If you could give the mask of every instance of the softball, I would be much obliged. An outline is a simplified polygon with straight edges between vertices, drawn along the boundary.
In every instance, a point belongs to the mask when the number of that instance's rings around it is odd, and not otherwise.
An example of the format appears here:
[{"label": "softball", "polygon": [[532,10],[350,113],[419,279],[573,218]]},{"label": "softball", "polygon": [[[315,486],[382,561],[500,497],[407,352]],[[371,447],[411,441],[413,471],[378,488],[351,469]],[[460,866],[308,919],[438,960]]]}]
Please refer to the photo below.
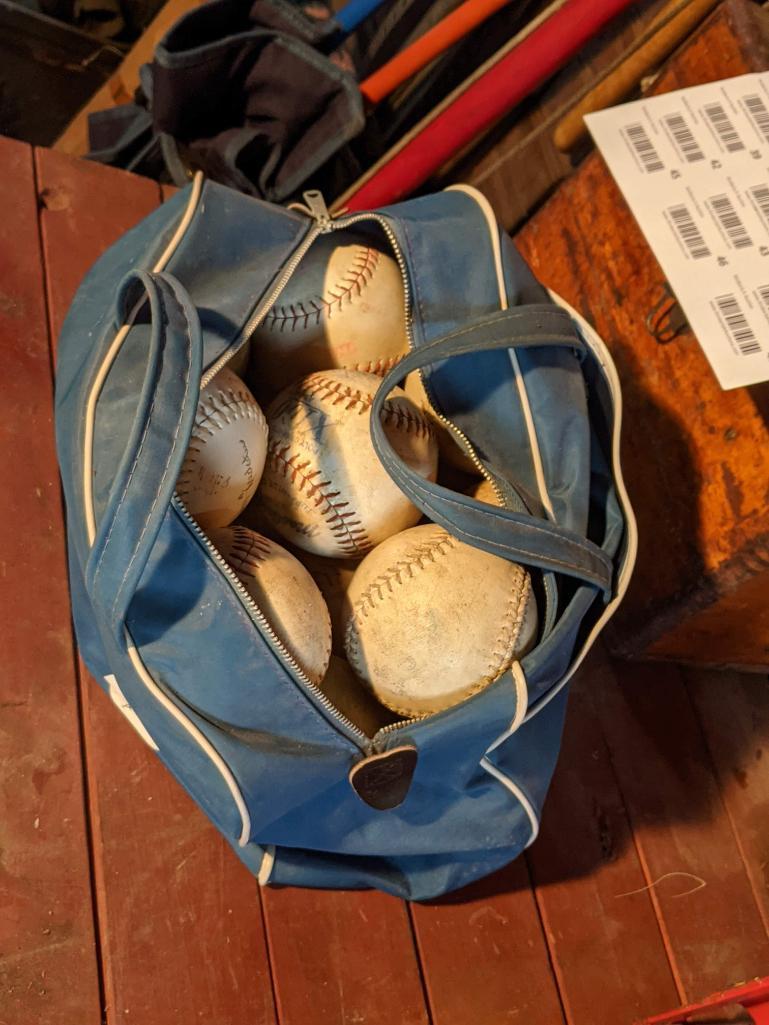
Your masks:
[{"label": "softball", "polygon": [[326,558],[299,550],[297,556],[308,571],[317,585],[326,603],[330,615],[332,631],[332,651],[340,655],[344,655],[344,627],[347,616],[347,593],[350,583],[357,568],[358,563],[352,560]]},{"label": "softball", "polygon": [[263,471],[267,447],[267,426],[263,413],[245,384],[231,371],[224,367],[201,391],[191,438],[177,483],[177,494],[192,515],[204,530],[228,525],[240,514],[254,495]]},{"label": "softball", "polygon": [[307,571],[298,560],[278,544],[242,526],[212,530],[209,537],[225,561],[230,565],[282,644],[313,683],[318,685],[328,669],[331,646],[331,628],[328,610],[318,588]]},{"label": "softball", "polygon": [[[270,442],[259,495],[271,521],[284,538],[299,547],[316,554],[340,558],[359,558],[387,537],[415,524],[422,515],[392,480],[376,456],[370,436],[370,411],[380,381],[375,375],[349,370],[337,370],[310,374],[281,393],[268,410]],[[381,418],[388,439],[399,456],[424,479],[434,479],[437,467],[437,448],[429,422],[400,389],[395,388],[385,403]]]},{"label": "softball", "polygon": [[350,611],[345,631],[345,648],[350,665],[383,705],[405,716],[418,716],[441,711],[471,696],[493,682],[532,646],[536,635],[537,611],[529,573],[520,566],[460,542],[441,528],[431,524],[413,528],[386,540],[362,561],[347,591]]},{"label": "softball", "polygon": [[316,370],[340,368],[383,374],[408,350],[405,303],[401,273],[395,260],[352,233],[342,231],[320,236],[311,248],[262,323],[253,334],[252,359],[253,379],[259,381],[259,394],[272,396],[296,379]]}]

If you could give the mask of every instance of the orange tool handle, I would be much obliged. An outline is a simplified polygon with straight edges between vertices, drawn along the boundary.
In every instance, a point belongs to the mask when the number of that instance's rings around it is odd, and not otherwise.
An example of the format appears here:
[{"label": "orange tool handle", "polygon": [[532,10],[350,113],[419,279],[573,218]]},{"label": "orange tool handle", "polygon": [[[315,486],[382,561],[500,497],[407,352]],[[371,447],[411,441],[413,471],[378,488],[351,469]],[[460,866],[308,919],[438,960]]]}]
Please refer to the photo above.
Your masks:
[{"label": "orange tool handle", "polygon": [[507,4],[510,0],[467,0],[443,19],[423,36],[394,57],[361,83],[360,90],[365,99],[372,105],[380,102],[413,74],[418,71],[498,10]]}]

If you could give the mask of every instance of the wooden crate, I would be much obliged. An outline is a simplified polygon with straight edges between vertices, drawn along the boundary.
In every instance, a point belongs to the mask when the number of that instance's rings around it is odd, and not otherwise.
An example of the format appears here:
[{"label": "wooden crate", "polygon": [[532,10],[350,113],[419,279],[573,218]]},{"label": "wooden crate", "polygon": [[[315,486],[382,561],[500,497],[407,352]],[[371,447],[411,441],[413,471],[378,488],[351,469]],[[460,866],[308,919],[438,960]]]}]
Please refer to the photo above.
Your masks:
[{"label": "wooden crate", "polygon": [[[760,670],[769,666],[769,383],[723,392],[691,331],[687,330],[666,346],[657,342],[646,325],[646,317],[664,295],[665,277],[600,155],[593,153],[516,238],[520,248],[542,281],[565,297],[595,325],[611,349],[622,380],[624,400],[623,464],[640,531],[639,560],[629,593],[608,634],[615,654]],[[769,13],[744,0],[727,0],[671,60],[651,91],[657,93],[769,68]]]}]

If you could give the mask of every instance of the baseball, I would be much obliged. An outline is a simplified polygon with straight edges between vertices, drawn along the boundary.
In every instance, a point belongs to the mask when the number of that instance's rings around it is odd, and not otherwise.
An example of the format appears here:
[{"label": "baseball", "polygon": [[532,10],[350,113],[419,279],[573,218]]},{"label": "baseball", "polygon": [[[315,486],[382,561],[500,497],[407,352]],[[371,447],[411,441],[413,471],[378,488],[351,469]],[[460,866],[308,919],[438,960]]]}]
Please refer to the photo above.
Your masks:
[{"label": "baseball", "polygon": [[404,388],[407,395],[430,419],[433,424],[441,457],[454,468],[466,473],[477,475],[479,471],[470,457],[460,445],[452,433],[438,418],[433,408],[426,391],[419,371],[414,371],[405,377]]},{"label": "baseball", "polygon": [[371,739],[383,726],[396,722],[398,718],[377,702],[366,686],[357,679],[345,660],[332,654],[326,674],[319,687],[336,708],[340,712]]},{"label": "baseball", "polygon": [[347,592],[351,609],[345,631],[345,648],[351,667],[369,686],[381,703],[404,716],[417,716],[441,711],[463,700],[492,683],[535,642],[537,612],[529,574],[520,566],[460,542],[440,527],[429,524],[416,527],[388,539],[362,561]]},{"label": "baseball", "polygon": [[335,232],[318,238],[252,338],[252,374],[260,395],[273,396],[293,381],[314,371],[335,368],[349,368],[383,375],[408,349],[404,292],[401,274],[395,259],[348,232]]},{"label": "baseball", "polygon": [[235,572],[282,644],[313,683],[318,685],[327,671],[331,647],[331,629],[328,611],[319,590],[307,571],[294,557],[278,544],[242,526],[217,529],[210,533],[210,538],[222,556]]},{"label": "baseball", "polygon": [[[421,515],[391,479],[377,457],[370,436],[370,411],[380,380],[374,375],[348,369],[310,374],[281,393],[268,410],[269,436],[268,454],[259,494],[271,521],[284,538],[299,547],[316,554],[340,558],[360,557],[386,538],[416,523]],[[385,403],[381,418],[390,443],[401,458],[424,479],[434,479],[437,467],[437,448],[429,422],[400,389],[395,388]]]},{"label": "baseball", "polygon": [[308,571],[319,588],[329,610],[332,630],[332,651],[340,655],[344,654],[343,635],[347,609],[347,591],[358,564],[352,560],[324,558],[301,550],[297,556]]},{"label": "baseball", "polygon": [[267,450],[267,426],[263,413],[245,384],[228,369],[224,367],[201,391],[191,438],[177,484],[177,493],[191,514],[204,530],[228,525],[239,515],[253,497],[262,475]]}]

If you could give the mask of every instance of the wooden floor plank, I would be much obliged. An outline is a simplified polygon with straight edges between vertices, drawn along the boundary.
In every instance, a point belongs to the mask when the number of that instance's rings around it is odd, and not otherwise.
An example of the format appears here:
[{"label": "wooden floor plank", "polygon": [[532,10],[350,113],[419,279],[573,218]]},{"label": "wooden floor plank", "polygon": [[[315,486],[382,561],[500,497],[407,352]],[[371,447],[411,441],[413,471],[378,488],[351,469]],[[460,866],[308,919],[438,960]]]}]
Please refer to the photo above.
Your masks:
[{"label": "wooden floor plank", "polygon": [[412,905],[412,914],[434,1025],[467,1025],[474,1022],[520,1022],[529,1025],[559,1025],[563,1020],[557,985],[550,966],[547,949],[525,862],[520,858],[506,869],[460,892],[429,904]]},{"label": "wooden floor plank", "polygon": [[71,301],[84,274],[107,247],[159,204],[158,184],[145,178],[45,149],[36,149],[35,154],[38,179],[42,240],[48,274],[47,284],[52,337],[56,340]]},{"label": "wooden floor plank", "polygon": [[88,677],[88,740],[94,831],[100,841],[97,876],[105,961],[106,999],[109,1022],[138,1022],[142,1025],[183,1025],[196,1020],[226,1025],[271,1025],[275,1021],[269,967],[255,879],[143,742],[117,715],[106,694]]},{"label": "wooden floor plank", "polygon": [[646,882],[633,841],[625,807],[594,710],[595,656],[591,657],[576,678],[569,701],[562,752],[543,816],[540,835],[527,854],[569,1025],[617,1025],[677,1004],[678,996],[649,894],[636,893]]},{"label": "wooden floor plank", "polygon": [[266,888],[262,894],[270,949],[279,1022],[283,1025],[406,1025],[426,1025],[427,1015],[406,905],[401,901],[378,892],[311,891],[293,888],[277,889]]},{"label": "wooden floor plank", "polygon": [[70,622],[61,503],[52,424],[52,384],[32,152],[26,144],[0,139],[0,340],[3,362],[0,425],[4,485],[0,491],[0,526],[3,554],[0,563],[0,605],[5,626],[0,633],[0,982],[0,1020],[5,1025],[61,1025],[62,1021],[98,1025],[101,1015],[81,759],[75,659]]},{"label": "wooden floor plank", "polygon": [[[135,1021],[145,1025],[179,1025],[201,1020],[224,1025],[272,1025],[274,1012],[256,882],[142,742],[83,670],[83,700],[100,931],[109,1023]],[[53,329],[58,331],[73,293],[87,268],[113,240],[157,205],[160,196],[156,183],[48,151],[37,151],[38,175],[45,206],[41,216]]]},{"label": "wooden floor plank", "polygon": [[769,933],[769,683],[765,676],[691,669],[684,671],[685,680],[704,730],[706,742],[717,773],[721,793],[765,927]]},{"label": "wooden floor plank", "polygon": [[613,664],[606,658],[595,675],[594,699],[633,826],[635,838],[677,979],[687,999],[696,999],[765,972],[769,963],[769,944],[743,861],[725,810],[704,739],[679,670],[671,665]]}]

